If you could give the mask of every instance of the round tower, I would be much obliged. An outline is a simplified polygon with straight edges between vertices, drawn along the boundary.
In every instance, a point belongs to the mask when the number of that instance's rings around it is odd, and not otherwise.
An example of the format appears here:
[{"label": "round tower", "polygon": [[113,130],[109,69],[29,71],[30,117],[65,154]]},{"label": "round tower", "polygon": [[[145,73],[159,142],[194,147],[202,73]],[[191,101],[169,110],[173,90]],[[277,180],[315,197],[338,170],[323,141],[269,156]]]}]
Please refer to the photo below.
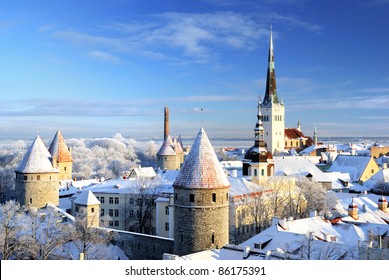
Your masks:
[{"label": "round tower", "polygon": [[178,255],[185,255],[205,250],[222,247],[228,243],[229,233],[229,191],[230,185],[226,175],[222,168],[203,128],[201,128],[187,157],[173,185],[174,189],[174,253]]},{"label": "round tower", "polygon": [[69,147],[67,146],[63,137],[61,131],[58,130],[54,137],[54,138],[49,148],[49,151],[52,157],[53,166],[59,170],[59,180],[72,180],[72,160],[71,151]]},{"label": "round tower", "polygon": [[180,163],[179,159],[175,150],[175,147],[172,139],[170,135],[168,135],[161,147],[157,153],[157,167],[161,169],[162,170],[175,170],[179,169],[180,165]]},{"label": "round tower", "polygon": [[15,186],[16,196],[16,200],[22,205],[39,208],[43,207],[49,203],[58,206],[59,204],[59,181],[58,177],[59,172],[58,169],[54,168],[52,164],[51,156],[40,137],[38,135],[19,164],[15,171],[16,175]]}]

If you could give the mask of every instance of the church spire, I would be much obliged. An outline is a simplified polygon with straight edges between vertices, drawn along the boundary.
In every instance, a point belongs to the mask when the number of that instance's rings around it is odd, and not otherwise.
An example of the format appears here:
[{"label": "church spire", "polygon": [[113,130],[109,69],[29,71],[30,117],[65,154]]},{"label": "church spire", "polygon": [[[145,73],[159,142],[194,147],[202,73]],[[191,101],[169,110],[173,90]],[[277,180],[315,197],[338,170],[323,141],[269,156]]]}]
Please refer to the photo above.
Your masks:
[{"label": "church spire", "polygon": [[256,126],[254,130],[255,134],[255,146],[257,147],[261,146],[261,147],[265,146],[264,137],[264,130],[262,121],[261,104],[261,99],[259,95],[258,100],[258,104],[257,106],[258,110],[257,117],[257,121]]},{"label": "church spire", "polygon": [[263,102],[264,105],[271,103],[279,103],[279,102],[276,89],[276,81],[274,65],[274,52],[273,45],[272,32],[272,28],[270,28],[270,42],[269,47],[268,64],[267,75],[265,96]]}]

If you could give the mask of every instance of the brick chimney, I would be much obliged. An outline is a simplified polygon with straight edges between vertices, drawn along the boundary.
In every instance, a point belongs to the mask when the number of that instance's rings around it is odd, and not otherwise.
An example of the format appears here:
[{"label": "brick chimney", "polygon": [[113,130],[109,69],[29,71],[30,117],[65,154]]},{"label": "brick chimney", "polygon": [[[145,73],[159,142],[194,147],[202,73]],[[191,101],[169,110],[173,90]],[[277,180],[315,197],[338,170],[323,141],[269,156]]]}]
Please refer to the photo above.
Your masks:
[{"label": "brick chimney", "polygon": [[164,139],[165,141],[167,137],[170,133],[169,128],[169,109],[168,107],[164,107]]}]

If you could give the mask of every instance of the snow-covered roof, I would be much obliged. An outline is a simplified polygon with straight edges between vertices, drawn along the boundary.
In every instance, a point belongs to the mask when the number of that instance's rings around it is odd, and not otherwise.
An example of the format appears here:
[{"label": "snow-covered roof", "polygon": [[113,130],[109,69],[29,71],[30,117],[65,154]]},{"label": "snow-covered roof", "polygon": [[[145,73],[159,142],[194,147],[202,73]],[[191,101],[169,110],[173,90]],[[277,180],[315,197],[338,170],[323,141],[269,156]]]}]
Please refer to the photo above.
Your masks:
[{"label": "snow-covered roof", "polygon": [[314,151],[320,149],[327,148],[327,146],[323,145],[312,145],[308,147],[300,152],[299,155],[308,155],[312,153]]},{"label": "snow-covered roof", "polygon": [[195,188],[220,188],[229,187],[230,184],[224,171],[203,128],[201,128],[188,155],[185,160],[177,177],[173,185],[174,187]]},{"label": "snow-covered roof", "polygon": [[349,173],[351,181],[355,182],[359,180],[372,157],[360,156],[342,155],[338,155],[331,165],[327,171],[330,172],[339,171],[337,172]]},{"label": "snow-covered roof", "polygon": [[55,135],[53,140],[49,148],[49,151],[52,156],[53,157],[57,157],[58,162],[72,162],[72,157],[69,149],[67,145],[66,144],[61,132],[58,130]]},{"label": "snow-covered roof", "polygon": [[147,178],[151,178],[157,175],[152,167],[136,167],[138,168],[133,168],[133,172],[139,177]]},{"label": "snow-covered roof", "polygon": [[28,173],[26,174],[35,173],[59,173],[58,169],[54,168],[51,161],[51,156],[45,145],[42,140],[38,135],[33,142],[25,155],[22,160],[19,164],[15,171],[19,173]]},{"label": "snow-covered roof", "polygon": [[274,165],[275,169],[274,171],[274,175],[300,176],[306,176],[311,173],[312,179],[317,182],[331,182],[331,180],[318,168],[310,161],[307,159],[299,157],[274,157]]},{"label": "snow-covered roof", "polygon": [[98,205],[101,203],[91,191],[83,191],[78,195],[74,201],[74,203],[81,205]]},{"label": "snow-covered roof", "polygon": [[174,149],[174,144],[172,139],[170,135],[168,135],[161,147],[157,153],[158,156],[171,156],[176,155],[176,153]]}]

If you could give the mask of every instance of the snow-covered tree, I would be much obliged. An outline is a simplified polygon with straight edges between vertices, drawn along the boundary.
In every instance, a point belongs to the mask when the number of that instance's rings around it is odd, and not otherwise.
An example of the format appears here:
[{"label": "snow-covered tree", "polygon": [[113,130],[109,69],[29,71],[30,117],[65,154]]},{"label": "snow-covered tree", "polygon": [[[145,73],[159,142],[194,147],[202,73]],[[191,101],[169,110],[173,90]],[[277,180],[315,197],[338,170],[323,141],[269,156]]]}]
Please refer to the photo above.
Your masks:
[{"label": "snow-covered tree", "polygon": [[13,201],[9,201],[0,207],[0,250],[1,248],[0,257],[3,260],[7,260],[15,257],[15,252],[19,251],[23,245],[21,240],[26,231],[26,224],[24,220],[25,216],[23,207],[20,206],[17,202]]}]

